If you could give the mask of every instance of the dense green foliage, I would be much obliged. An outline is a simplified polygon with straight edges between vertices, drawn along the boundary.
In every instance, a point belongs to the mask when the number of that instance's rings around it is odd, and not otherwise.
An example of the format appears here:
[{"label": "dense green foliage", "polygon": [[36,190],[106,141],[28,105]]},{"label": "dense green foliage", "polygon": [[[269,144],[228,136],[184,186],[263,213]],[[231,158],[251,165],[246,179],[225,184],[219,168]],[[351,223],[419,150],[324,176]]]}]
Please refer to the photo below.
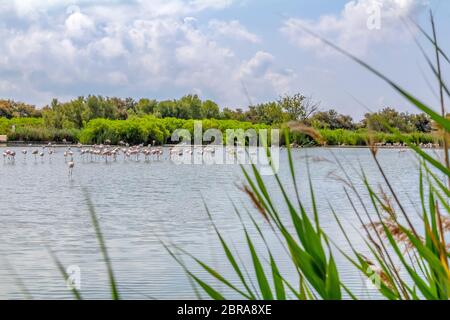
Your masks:
[{"label": "dense green foliage", "polygon": [[[379,143],[392,143],[410,141],[418,144],[435,142],[432,132],[432,122],[429,115],[401,113],[389,107],[375,113],[368,113],[360,123],[355,123],[350,116],[340,114],[332,109],[328,111],[318,111],[318,103],[300,94],[282,96],[278,101],[264,103],[249,107],[245,112],[239,109],[233,110],[225,107],[221,112],[218,105],[210,100],[203,101],[196,95],[187,95],[179,99],[160,101],[145,99],[135,100],[131,98],[122,99],[97,96],[80,97],[71,101],[62,103],[55,99],[41,110],[36,110],[33,106],[8,100],[0,100],[0,134],[7,134],[10,141],[59,141],[90,143],[101,143],[108,140],[115,144],[121,141],[129,143],[167,143],[174,130],[183,128],[193,131],[193,121],[202,119],[204,130],[215,128],[225,133],[225,129],[239,129],[282,128],[287,121],[295,121],[319,130],[326,145],[344,145],[357,146],[366,145],[369,139],[369,130],[374,132],[371,137]],[[300,145],[313,145],[317,142],[304,133],[291,133],[290,140]],[[399,138],[395,135],[390,134],[385,124],[407,134],[406,138]]]},{"label": "dense green foliage", "polygon": [[[133,117],[126,120],[117,120],[97,119],[90,121],[80,134],[80,142],[85,144],[102,143],[108,140],[113,144],[117,144],[121,141],[134,144],[147,143],[152,143],[162,144],[171,142],[170,138],[173,132],[178,129],[187,129],[193,137],[195,120],[191,119],[187,120],[174,118],[157,118],[153,116],[147,116],[143,117]],[[209,129],[218,129],[224,133],[229,129],[244,129],[242,130],[252,129],[256,130],[269,128],[269,126],[263,125],[257,125],[247,122],[241,122],[233,120],[226,120],[204,119],[202,123],[203,132]]]},{"label": "dense green foliage", "polygon": [[9,135],[12,133],[13,127],[33,127],[37,128],[45,126],[44,125],[43,119],[39,118],[17,118],[9,119],[2,117],[0,117],[0,134],[5,134]]},{"label": "dense green foliage", "polygon": [[210,100],[203,101],[196,95],[186,95],[179,99],[159,101],[147,99],[136,101],[131,98],[124,99],[95,96],[82,97],[65,103],[58,102],[55,98],[50,105],[43,108],[42,115],[47,126],[61,129],[82,128],[91,120],[101,118],[113,120],[123,120],[137,116],[153,115],[157,118],[200,119],[210,119],[233,120],[272,125],[282,123],[289,120],[305,120],[318,108],[311,100],[300,94],[290,96],[283,96],[279,101],[264,103],[249,107],[248,111],[244,112],[238,109],[236,111],[226,108],[221,112],[218,104]]},{"label": "dense green foliage", "polygon": [[319,131],[326,144],[331,145],[366,146],[371,141],[378,143],[385,143],[389,144],[400,143],[411,143],[420,144],[437,143],[438,139],[433,135],[428,133],[416,132],[408,134],[404,134],[400,136],[395,134],[382,132],[370,132],[365,129],[361,129],[354,131],[339,129],[332,130],[330,129],[323,129]]},{"label": "dense green foliage", "polygon": [[[155,143],[159,144],[170,143],[170,138],[175,129],[188,129],[193,135],[194,119],[160,118],[153,116],[135,117],[124,120],[95,119],[88,122],[82,129],[70,128],[56,128],[46,126],[43,118],[16,118],[10,119],[0,118],[0,134],[7,134],[10,141],[26,141],[45,142],[50,141],[61,142],[65,140],[69,142],[80,142],[85,144],[102,143],[108,140],[115,144],[121,141],[132,144],[149,143]],[[433,134],[418,132],[403,135],[402,137],[387,132],[370,132],[365,129],[352,130],[338,129],[319,129],[318,132],[322,137],[325,145],[366,146],[370,138],[374,141],[383,143],[411,142],[416,144],[436,143],[437,139]],[[225,135],[226,129],[252,129],[256,130],[283,127],[275,125],[256,124],[234,120],[203,119],[202,124],[203,131],[213,128],[221,130]],[[290,139],[297,144],[308,146],[317,145],[316,141],[305,133],[291,132]],[[284,145],[284,138],[280,142]]]},{"label": "dense green foliage", "polygon": [[0,134],[7,134],[10,141],[42,142],[52,141],[59,142],[65,141],[70,142],[77,142],[80,130],[76,129],[59,129],[45,126],[43,118],[14,118],[10,119],[4,118],[0,118]]},{"label": "dense green foliage", "polygon": [[53,100],[50,106],[44,108],[43,112],[43,117],[47,126],[61,129],[82,128],[91,120],[95,119],[124,120],[138,116],[152,115],[158,118],[163,118],[172,117],[182,119],[202,119],[219,118],[220,114],[219,108],[217,104],[209,100],[201,101],[197,95],[188,95],[176,100],[169,100],[157,102],[156,100],[145,99],[141,99],[137,102],[131,98],[123,99],[98,96],[79,97],[78,99],[63,103]]},{"label": "dense green foliage", "polygon": [[42,115],[40,110],[36,109],[34,106],[20,102],[18,102],[11,100],[0,100],[0,118],[2,117],[10,119],[12,118],[27,117],[39,117]]},{"label": "dense green foliage", "polygon": [[361,124],[362,127],[368,127],[375,131],[390,132],[387,128],[386,124],[390,127],[395,128],[405,133],[417,132],[431,132],[432,124],[429,116],[425,114],[410,114],[403,112],[399,112],[391,108],[385,108],[377,113],[367,113]]},{"label": "dense green foliage", "polygon": [[159,101],[152,99],[143,98],[137,101],[131,98],[124,99],[113,97],[92,96],[82,97],[66,102],[61,102],[55,99],[49,105],[37,110],[34,106],[9,100],[0,100],[0,117],[12,118],[37,117],[43,117],[46,126],[58,129],[81,129],[91,120],[101,118],[113,120],[125,120],[132,117],[152,115],[158,118],[199,119],[209,119],[232,120],[270,125],[279,124],[289,121],[300,121],[319,129],[343,129],[352,130],[362,128],[369,128],[375,131],[387,132],[385,123],[405,133],[418,132],[430,132],[432,128],[430,117],[424,113],[418,114],[411,114],[397,111],[391,108],[386,108],[376,113],[367,113],[362,121],[356,123],[350,116],[339,114],[336,110],[318,111],[319,103],[301,94],[283,95],[279,100],[250,106],[245,112],[240,108],[233,110],[226,107],[222,109],[214,101],[208,100],[203,101],[196,95],[186,95],[179,99]]},{"label": "dense green foliage", "polygon": [[358,126],[353,121],[353,119],[349,116],[340,114],[335,110],[332,109],[328,111],[320,111],[314,114],[308,121],[310,125],[316,128],[321,129],[333,129],[331,130],[340,129],[353,130]]},{"label": "dense green foliage", "polygon": [[[171,143],[170,138],[175,129],[186,129],[193,133],[194,119],[158,118],[154,116],[135,117],[125,120],[95,119],[88,122],[82,129],[70,128],[57,128],[45,125],[45,120],[41,118],[16,118],[10,119],[0,118],[0,134],[7,134],[10,141],[26,141],[45,142],[50,141],[61,142],[65,140],[69,142],[80,142],[85,144],[98,143],[103,143],[108,140],[115,145],[120,141],[132,144],[149,143],[154,142],[158,144]],[[391,133],[381,132],[370,132],[366,129],[349,130],[343,129],[317,129],[322,137],[325,145],[366,146],[370,138],[374,141],[383,143],[411,142],[416,144],[436,143],[437,139],[433,134],[420,132],[413,132],[400,137]],[[256,129],[282,128],[282,126],[274,125],[256,124],[234,120],[203,119],[202,123],[203,131],[213,128],[221,130],[225,135],[226,129]],[[291,132],[290,140],[299,145],[311,146],[318,143],[307,134]],[[280,142],[284,144],[284,138]]]}]

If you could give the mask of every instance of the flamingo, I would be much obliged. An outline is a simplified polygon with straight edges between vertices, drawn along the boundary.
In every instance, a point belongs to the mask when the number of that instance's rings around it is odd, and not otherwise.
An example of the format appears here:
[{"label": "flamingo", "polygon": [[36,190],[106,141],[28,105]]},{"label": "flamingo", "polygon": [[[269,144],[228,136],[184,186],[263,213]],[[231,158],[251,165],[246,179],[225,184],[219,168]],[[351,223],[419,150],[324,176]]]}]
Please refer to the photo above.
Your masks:
[{"label": "flamingo", "polygon": [[67,162],[67,157],[70,156],[72,157],[73,155],[73,151],[72,153],[70,146],[64,153],[65,162]]},{"label": "flamingo", "polygon": [[149,149],[145,149],[142,151],[145,157],[145,161],[147,162],[151,153],[151,151]]},{"label": "flamingo", "polygon": [[68,162],[69,173],[69,177],[72,178],[73,170],[73,169],[75,165],[73,158]]},{"label": "flamingo", "polygon": [[37,157],[37,156],[39,152],[36,148],[35,150],[32,151],[33,156],[34,155],[36,161]]},{"label": "flamingo", "polygon": [[15,152],[10,150],[6,150],[3,154],[4,160],[8,160],[9,161],[14,162],[16,153]]}]

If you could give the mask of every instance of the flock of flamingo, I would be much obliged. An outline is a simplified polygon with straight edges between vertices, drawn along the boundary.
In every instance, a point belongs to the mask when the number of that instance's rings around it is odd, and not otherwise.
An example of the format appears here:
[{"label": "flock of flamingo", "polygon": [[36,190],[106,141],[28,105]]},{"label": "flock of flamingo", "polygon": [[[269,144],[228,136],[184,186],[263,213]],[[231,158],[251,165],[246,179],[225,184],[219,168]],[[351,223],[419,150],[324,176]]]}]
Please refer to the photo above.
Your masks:
[{"label": "flock of flamingo", "polygon": [[[120,156],[125,161],[140,161],[142,156],[146,162],[154,160],[160,160],[164,158],[164,151],[163,147],[150,145],[144,146],[143,144],[131,146],[127,144],[116,146],[100,144],[100,145],[85,146],[78,144],[79,145],[65,147],[63,155],[69,170],[69,176],[72,176],[73,170],[75,166],[75,158],[83,162],[98,162],[102,161],[107,163],[117,161]],[[40,158],[42,164],[46,157],[51,162],[53,155],[57,152],[58,148],[49,143],[41,147],[29,148],[21,150],[24,162],[26,162],[30,153],[33,157],[36,164]],[[171,159],[185,155],[193,155],[193,150],[191,146],[173,146],[168,149],[168,154]],[[15,150],[8,149],[3,152],[4,163],[15,163],[17,155]],[[215,149],[210,146],[202,147],[198,152],[201,154],[215,154]],[[74,151],[79,155],[76,157]]]},{"label": "flock of flamingo", "polygon": [[[84,146],[80,144],[65,147],[63,155],[69,171],[69,176],[72,177],[75,165],[74,152],[73,150],[77,150],[79,160],[83,162],[98,162],[103,161],[107,163],[117,161],[122,155],[123,161],[140,161],[142,156],[145,162],[155,160],[168,159],[164,155],[165,153],[163,147],[150,145],[144,146],[143,144],[131,146],[122,142],[119,146],[107,144],[103,144],[88,146]],[[215,155],[216,149],[211,145],[200,148],[193,148],[189,145],[176,145],[168,148],[168,155],[171,160],[185,156],[192,156],[195,152],[201,155]],[[53,155],[60,149],[50,143],[48,145],[32,148],[29,144],[29,148],[21,150],[23,157],[23,161],[26,162],[28,154],[33,155],[35,164],[39,156],[42,164],[46,156],[51,163]],[[8,149],[3,152],[4,164],[11,164],[15,163],[17,154],[15,150]],[[400,152],[406,152],[406,146],[393,144],[393,145],[384,144],[383,147],[401,147]],[[437,147],[432,144],[421,144],[420,147],[425,149]],[[237,153],[241,153],[244,151],[239,149],[230,151],[233,156],[237,156]]]}]

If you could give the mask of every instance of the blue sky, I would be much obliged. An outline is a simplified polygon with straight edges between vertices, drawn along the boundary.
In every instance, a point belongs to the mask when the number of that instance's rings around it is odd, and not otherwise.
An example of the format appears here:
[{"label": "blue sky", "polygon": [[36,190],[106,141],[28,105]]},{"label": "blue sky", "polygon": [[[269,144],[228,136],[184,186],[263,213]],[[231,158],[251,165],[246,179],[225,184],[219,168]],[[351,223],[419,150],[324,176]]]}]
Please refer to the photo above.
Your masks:
[{"label": "blue sky", "polygon": [[[374,111],[388,105],[408,112],[415,110],[383,83],[353,63],[302,32],[301,26],[306,26],[369,62],[433,106],[437,105],[436,83],[414,41],[415,36],[426,46],[414,26],[407,23],[410,18],[420,22],[428,29],[427,16],[430,9],[435,12],[443,47],[449,49],[448,34],[450,27],[450,2],[443,0],[277,0],[135,0],[131,1],[117,0],[0,0],[0,98],[9,98],[33,103],[39,106],[47,105],[53,97],[66,100],[82,95],[95,94],[136,98],[147,97],[159,99],[176,98],[188,93],[197,93],[203,98],[216,100],[222,106],[245,108],[250,102],[255,103],[276,99],[281,94],[300,92],[319,100],[323,109],[334,108],[358,119],[369,109]],[[380,13],[379,28],[370,29],[366,23],[376,12]]]}]

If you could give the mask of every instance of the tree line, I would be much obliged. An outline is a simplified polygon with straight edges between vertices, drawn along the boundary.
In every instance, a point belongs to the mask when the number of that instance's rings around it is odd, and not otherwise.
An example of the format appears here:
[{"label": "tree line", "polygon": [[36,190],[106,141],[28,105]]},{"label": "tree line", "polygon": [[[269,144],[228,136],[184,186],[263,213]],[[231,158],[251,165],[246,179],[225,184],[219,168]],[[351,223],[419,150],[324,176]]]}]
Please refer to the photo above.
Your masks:
[{"label": "tree line", "polygon": [[158,101],[154,99],[143,98],[138,100],[131,98],[104,97],[92,95],[85,97],[80,97],[67,102],[62,102],[55,99],[48,105],[40,109],[32,105],[11,100],[0,100],[0,116],[8,119],[17,118],[42,118],[45,125],[50,128],[70,130],[84,128],[88,122],[94,119],[125,120],[130,118],[151,115],[157,118],[202,119],[234,120],[256,124],[275,125],[291,121],[298,121],[318,129],[328,129],[332,130],[343,129],[348,130],[369,129],[379,132],[389,132],[386,124],[404,133],[410,133],[417,132],[428,133],[432,131],[432,120],[425,114],[412,114],[405,112],[400,112],[392,108],[385,108],[377,112],[365,114],[363,121],[355,122],[351,116],[342,114],[333,109],[324,111],[320,110],[320,104],[310,97],[297,93],[298,94],[281,96],[278,100],[250,106],[245,110],[239,108],[233,109],[226,107],[221,109],[218,104],[211,100],[201,100],[198,95],[192,94],[186,95],[178,99]]}]

